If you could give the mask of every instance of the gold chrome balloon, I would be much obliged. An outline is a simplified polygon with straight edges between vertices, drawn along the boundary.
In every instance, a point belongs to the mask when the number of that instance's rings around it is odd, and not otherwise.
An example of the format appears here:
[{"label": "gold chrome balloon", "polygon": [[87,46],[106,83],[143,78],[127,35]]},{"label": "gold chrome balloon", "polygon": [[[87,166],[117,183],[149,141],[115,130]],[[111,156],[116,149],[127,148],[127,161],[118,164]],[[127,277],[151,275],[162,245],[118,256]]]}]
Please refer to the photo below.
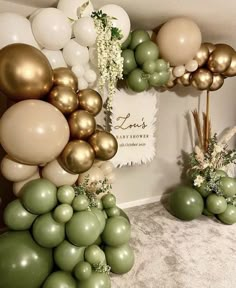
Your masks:
[{"label": "gold chrome balloon", "polygon": [[176,84],[177,83],[176,80],[170,80],[163,86],[169,89],[173,88]]},{"label": "gold chrome balloon", "polygon": [[217,74],[213,75],[213,82],[210,87],[209,90],[211,91],[215,91],[219,89],[223,86],[224,82],[224,77],[220,74]]},{"label": "gold chrome balloon", "polygon": [[77,95],[71,87],[64,86],[58,85],[60,86],[54,86],[52,90],[50,92],[48,96],[48,102],[53,105],[57,108],[64,114],[69,114],[73,112],[78,108],[79,102]]},{"label": "gold chrome balloon", "polygon": [[101,111],[102,107],[102,98],[100,94],[96,91],[91,89],[83,89],[85,90],[80,90],[78,94],[79,102],[80,102],[79,105],[80,108],[89,112],[93,115],[95,116]]},{"label": "gold chrome balloon", "polygon": [[95,156],[94,150],[92,148],[88,143],[82,140],[73,140],[75,141],[70,141],[65,147],[60,156],[59,161],[62,166],[66,171],[70,173],[79,174],[85,172],[89,169],[90,169],[93,164]]},{"label": "gold chrome balloon", "polygon": [[236,76],[236,51],[232,56],[231,62],[230,65],[226,71],[222,73],[223,75],[227,77],[231,77]]},{"label": "gold chrome balloon", "polygon": [[100,160],[108,160],[114,157],[116,153],[118,148],[118,144],[116,139],[111,133],[104,131],[97,131],[99,132],[95,132],[88,140],[89,144],[91,145],[95,152],[95,157]]},{"label": "gold chrome balloon", "polygon": [[193,73],[192,74],[191,79],[191,83],[196,89],[201,90],[205,90],[209,89],[209,88],[213,82],[213,76],[211,72],[208,69],[200,68],[198,70]]},{"label": "gold chrome balloon", "polygon": [[95,131],[96,127],[96,122],[94,117],[93,116],[93,115],[86,111],[82,110],[78,110],[74,112],[69,116],[68,122],[70,129],[71,136],[72,138],[81,139],[85,139],[92,135]]},{"label": "gold chrome balloon", "polygon": [[216,46],[214,44],[207,42],[205,42],[204,45],[207,46],[208,49],[210,54],[215,50]]},{"label": "gold chrome balloon", "polygon": [[32,46],[25,44],[17,43],[6,46],[0,50],[0,89],[6,96],[15,101],[19,101],[29,99],[39,99],[45,96],[50,90],[53,84],[53,72],[49,62],[43,53],[39,50]]},{"label": "gold chrome balloon", "polygon": [[54,78],[54,85],[59,85],[71,87],[76,93],[78,89],[78,80],[76,76],[73,71],[68,68],[64,67],[60,67],[53,70]]},{"label": "gold chrome balloon", "polygon": [[210,71],[214,73],[220,73],[224,72],[229,68],[233,54],[235,53],[234,49],[230,46],[226,44],[218,44],[217,43],[216,48],[211,54],[209,57],[208,62],[207,64]]},{"label": "gold chrome balloon", "polygon": [[195,59],[198,63],[198,66],[201,67],[207,62],[208,58],[210,53],[207,45],[205,44],[207,43],[202,43],[200,48],[194,58],[194,61]]},{"label": "gold chrome balloon", "polygon": [[177,79],[176,81],[179,85],[180,84],[184,86],[189,86],[191,85],[190,81],[191,77],[191,73],[190,72],[186,72],[184,75],[178,78]]}]

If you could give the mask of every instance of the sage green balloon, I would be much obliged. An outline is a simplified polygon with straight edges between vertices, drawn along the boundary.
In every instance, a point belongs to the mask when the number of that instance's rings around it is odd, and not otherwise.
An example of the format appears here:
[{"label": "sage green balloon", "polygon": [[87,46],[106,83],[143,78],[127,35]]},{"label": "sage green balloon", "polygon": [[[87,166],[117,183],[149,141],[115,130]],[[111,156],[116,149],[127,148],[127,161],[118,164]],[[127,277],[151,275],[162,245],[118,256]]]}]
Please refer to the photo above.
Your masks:
[{"label": "sage green balloon", "polygon": [[201,197],[206,197],[211,194],[211,191],[207,190],[207,183],[205,182],[203,182],[200,187],[195,187],[195,189],[203,196]]},{"label": "sage green balloon", "polygon": [[4,211],[4,222],[7,227],[12,230],[25,230],[30,229],[31,226],[33,222],[37,216],[31,213],[24,208],[19,199],[16,199],[8,204]]},{"label": "sage green balloon", "polygon": [[60,223],[65,223],[69,221],[73,215],[73,208],[68,204],[61,204],[57,206],[53,212],[53,217],[55,220],[56,221]]},{"label": "sage green balloon", "polygon": [[131,71],[135,69],[137,66],[135,59],[133,50],[127,49],[123,51],[122,52],[121,56],[122,56],[124,60],[123,61],[123,73],[124,75],[128,75]]},{"label": "sage green balloon", "polygon": [[219,178],[223,177],[227,177],[228,176],[226,172],[222,170],[219,169],[215,171],[216,176],[221,177]]},{"label": "sage green balloon", "polygon": [[105,227],[106,221],[103,211],[95,207],[91,207],[91,211],[96,215],[98,220],[100,224],[100,233],[102,233]]},{"label": "sage green balloon", "polygon": [[44,281],[50,273],[52,269],[53,265],[53,260],[52,253],[51,249],[47,249],[39,246],[32,238],[28,231],[11,231],[0,235],[0,288],[36,288],[41,287]]},{"label": "sage green balloon", "polygon": [[151,86],[157,87],[162,85],[161,84],[160,73],[158,72],[154,72],[154,73],[150,75],[148,80],[150,85]]},{"label": "sage green balloon", "polygon": [[62,203],[67,204],[71,204],[75,196],[75,192],[73,187],[68,185],[64,185],[60,187],[59,187],[57,191],[57,197],[59,202]]},{"label": "sage green balloon", "polygon": [[74,279],[70,273],[63,271],[55,271],[57,272],[53,272],[46,280],[42,288],[77,288],[77,284],[75,279]]},{"label": "sage green balloon", "polygon": [[66,234],[69,241],[73,244],[77,246],[88,246],[94,243],[100,234],[100,225],[99,221],[97,217],[93,212],[87,211],[83,211],[81,212],[76,212],[72,217],[69,222],[66,223]]},{"label": "sage green balloon", "polygon": [[61,270],[69,272],[72,272],[77,263],[81,261],[84,261],[84,255],[85,247],[78,247],[72,244],[66,240],[64,240],[60,245],[55,248],[54,253],[54,259],[55,263]]},{"label": "sage green balloon", "polygon": [[148,79],[147,74],[144,73],[141,69],[137,68],[130,73],[129,74],[127,78],[127,83],[130,89],[134,91],[135,92],[142,92],[148,89],[149,87]]},{"label": "sage green balloon", "polygon": [[120,209],[117,207],[114,207],[106,209],[106,213],[108,217],[120,216]]},{"label": "sage green balloon", "polygon": [[147,60],[143,63],[142,68],[142,69],[145,73],[149,74],[153,74],[156,70],[156,62],[152,60]]},{"label": "sage green balloon", "polygon": [[133,267],[135,258],[133,250],[129,245],[130,244],[126,244],[116,247],[112,247],[106,246],[104,251],[106,256],[107,264],[111,267],[111,271],[116,274],[123,274],[129,272],[132,268]]},{"label": "sage green balloon", "polygon": [[122,43],[121,48],[122,50],[127,49],[131,42],[131,33],[130,33],[127,39]]},{"label": "sage green balloon", "polygon": [[150,41],[146,41],[137,46],[136,50],[135,51],[135,57],[136,61],[139,65],[143,65],[147,60],[157,60],[157,59],[159,55],[159,50],[157,46],[154,42]]},{"label": "sage green balloon", "polygon": [[220,220],[221,221],[225,224],[231,225],[235,223],[236,223],[236,207],[234,205],[228,204],[226,210],[222,213],[217,215],[217,216]]},{"label": "sage green balloon", "polygon": [[75,266],[74,270],[74,274],[76,278],[80,281],[86,280],[87,279],[91,276],[92,272],[92,267],[88,262],[82,261],[84,262],[80,262]]},{"label": "sage green balloon", "polygon": [[236,180],[235,178],[226,176],[227,177],[221,177],[220,182],[219,180],[219,185],[222,190],[225,197],[231,197],[235,195],[236,193]]},{"label": "sage green balloon", "polygon": [[24,207],[30,212],[34,214],[43,214],[49,212],[56,206],[57,202],[57,189],[55,185],[48,180],[46,179],[36,179],[27,183],[22,187],[21,192],[22,196],[21,200],[23,204]]},{"label": "sage green balloon", "polygon": [[170,76],[170,72],[168,71],[162,71],[160,72],[159,73],[159,85],[163,86],[164,85],[169,81]]},{"label": "sage green balloon", "polygon": [[131,37],[131,41],[128,47],[133,50],[140,44],[146,41],[149,41],[150,39],[150,37],[148,33],[144,30],[137,29],[133,31],[132,30]]},{"label": "sage green balloon", "polygon": [[209,217],[214,216],[214,214],[208,211],[206,207],[204,207],[202,214]]},{"label": "sage green balloon", "polygon": [[219,214],[223,213],[226,209],[227,208],[227,204],[226,200],[223,196],[219,196],[214,193],[213,193],[209,195],[206,200],[206,207],[208,211],[214,214]]},{"label": "sage green balloon", "polygon": [[106,263],[105,253],[103,251],[98,245],[91,245],[85,249],[85,253],[84,256],[86,261],[92,265],[96,265],[100,263]]},{"label": "sage green balloon", "polygon": [[85,280],[81,281],[78,282],[78,288],[111,288],[111,282],[109,277],[108,274],[104,273],[95,272],[93,271],[89,278]]},{"label": "sage green balloon", "polygon": [[115,195],[111,194],[113,193],[110,193],[106,194],[101,198],[104,209],[111,208],[116,206],[116,199]]},{"label": "sage green balloon", "polygon": [[119,246],[128,242],[130,238],[131,234],[131,228],[130,224],[124,217],[120,216],[115,216],[107,219],[105,228],[102,234],[102,238],[105,244],[109,245],[110,246]]},{"label": "sage green balloon", "polygon": [[169,200],[170,212],[176,217],[182,220],[190,221],[191,220],[198,218],[202,213],[204,206],[203,198],[202,197],[199,192],[192,188],[187,186],[178,186],[170,195]]},{"label": "sage green balloon", "polygon": [[98,199],[97,197],[96,201],[97,207],[99,210],[103,210],[103,205],[101,199]]},{"label": "sage green balloon", "polygon": [[46,213],[46,214],[38,216],[33,225],[33,231],[32,229],[34,240],[40,245],[47,248],[52,248],[57,246],[64,240],[65,236],[65,225],[61,223],[56,222],[53,218],[52,214],[50,213]]},{"label": "sage green balloon", "polygon": [[168,71],[169,67],[168,63],[163,59],[158,59],[155,61],[156,67],[156,72],[159,72]]},{"label": "sage green balloon", "polygon": [[72,206],[75,211],[83,211],[88,209],[89,205],[89,201],[87,196],[85,195],[77,195],[74,199],[72,203]]}]

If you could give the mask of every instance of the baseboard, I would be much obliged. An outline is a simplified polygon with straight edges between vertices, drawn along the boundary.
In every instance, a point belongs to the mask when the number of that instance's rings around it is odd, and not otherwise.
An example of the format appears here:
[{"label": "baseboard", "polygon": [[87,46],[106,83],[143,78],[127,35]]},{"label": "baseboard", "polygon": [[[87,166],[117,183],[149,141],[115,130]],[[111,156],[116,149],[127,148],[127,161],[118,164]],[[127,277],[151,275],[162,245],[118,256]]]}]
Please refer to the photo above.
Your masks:
[{"label": "baseboard", "polygon": [[162,196],[163,195],[157,195],[157,196],[141,199],[133,201],[122,203],[117,205],[121,208],[122,209],[123,209],[139,206],[152,203],[160,201],[160,200]]}]

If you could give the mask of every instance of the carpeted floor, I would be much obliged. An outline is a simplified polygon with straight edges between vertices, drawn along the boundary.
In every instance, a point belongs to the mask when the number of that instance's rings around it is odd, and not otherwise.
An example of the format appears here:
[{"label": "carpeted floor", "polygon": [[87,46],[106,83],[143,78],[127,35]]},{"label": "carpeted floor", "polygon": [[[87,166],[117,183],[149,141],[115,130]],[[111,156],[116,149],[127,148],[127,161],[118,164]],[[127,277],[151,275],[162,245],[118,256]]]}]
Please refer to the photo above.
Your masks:
[{"label": "carpeted floor", "polygon": [[134,249],[136,258],[135,265],[131,271],[124,275],[112,275],[112,288],[218,288],[236,288],[236,225],[228,226],[220,223],[214,218],[208,218],[202,215],[199,219],[189,222],[184,222],[175,218],[167,212],[161,203],[155,203],[138,207],[127,209],[126,212],[128,214],[132,224],[132,237],[131,244]]}]

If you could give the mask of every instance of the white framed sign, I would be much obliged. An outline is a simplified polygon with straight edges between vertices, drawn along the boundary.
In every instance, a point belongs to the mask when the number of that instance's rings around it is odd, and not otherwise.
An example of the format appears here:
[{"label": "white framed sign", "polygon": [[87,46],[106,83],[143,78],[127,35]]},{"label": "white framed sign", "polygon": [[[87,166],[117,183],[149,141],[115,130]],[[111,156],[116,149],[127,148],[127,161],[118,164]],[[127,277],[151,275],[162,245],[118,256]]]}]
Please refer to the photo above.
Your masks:
[{"label": "white framed sign", "polygon": [[136,94],[130,94],[126,89],[117,90],[113,100],[112,106],[113,108],[111,116],[110,129],[111,133],[115,136],[118,142],[118,151],[114,158],[111,160],[116,167],[145,164],[153,160],[156,151],[155,144],[155,136],[157,113],[158,99],[158,95],[155,90],[151,90]]}]

